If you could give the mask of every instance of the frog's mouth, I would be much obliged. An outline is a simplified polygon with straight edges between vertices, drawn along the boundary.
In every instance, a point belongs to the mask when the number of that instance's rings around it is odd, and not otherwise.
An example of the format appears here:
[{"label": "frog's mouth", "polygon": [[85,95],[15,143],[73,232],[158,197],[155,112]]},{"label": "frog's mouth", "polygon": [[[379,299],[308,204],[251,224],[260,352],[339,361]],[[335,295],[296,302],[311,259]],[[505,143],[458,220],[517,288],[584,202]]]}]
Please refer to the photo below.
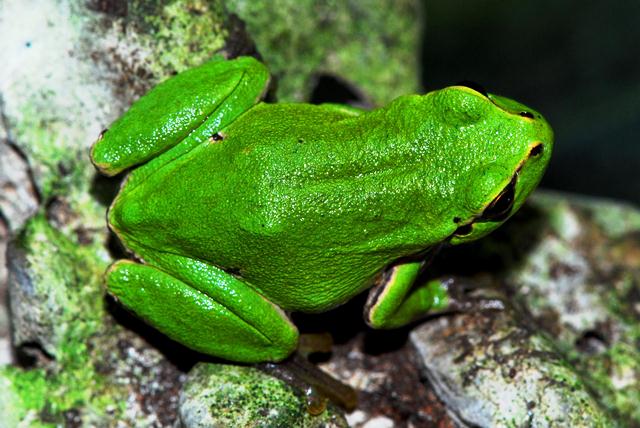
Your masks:
[{"label": "frog's mouth", "polygon": [[[516,211],[520,204],[529,194],[526,190],[520,189],[520,193],[525,192],[528,194],[518,194],[518,185],[525,166],[531,158],[540,158],[543,152],[543,142],[535,142],[530,145],[528,154],[520,162],[508,183],[505,186],[480,213],[464,224],[459,225],[457,229],[448,237],[447,242],[454,245],[459,243],[471,241],[486,235],[511,216]],[[535,186],[533,184],[531,191]]]}]

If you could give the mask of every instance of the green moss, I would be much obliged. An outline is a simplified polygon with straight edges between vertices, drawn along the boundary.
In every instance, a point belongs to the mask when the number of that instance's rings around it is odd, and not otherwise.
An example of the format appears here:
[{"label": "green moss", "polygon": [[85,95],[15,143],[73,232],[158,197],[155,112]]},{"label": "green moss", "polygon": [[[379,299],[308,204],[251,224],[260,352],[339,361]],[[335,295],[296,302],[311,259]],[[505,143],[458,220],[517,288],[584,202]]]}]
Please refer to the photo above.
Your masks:
[{"label": "green moss", "polygon": [[[15,397],[19,398],[20,402],[20,406],[11,406],[15,409],[40,409],[44,407],[46,401],[47,383],[45,372],[42,370],[23,371],[14,367],[8,366],[1,369],[0,376],[10,380],[10,387]],[[21,418],[26,415],[22,414]]]},{"label": "green moss", "polygon": [[314,75],[324,73],[337,76],[353,84],[370,97],[374,104],[383,104],[400,95],[417,91],[417,65],[418,15],[415,1],[406,0],[398,1],[357,0],[343,1],[286,0],[268,1],[228,0],[227,5],[229,12],[237,14],[246,24],[248,29],[268,67],[278,79],[278,100],[283,101],[306,101],[314,81]]},{"label": "green moss", "polygon": [[572,353],[572,359],[577,367],[584,372],[584,377],[598,397],[603,406],[612,413],[621,416],[623,420],[632,420],[640,423],[640,409],[637,404],[640,400],[640,389],[638,389],[640,369],[640,357],[638,348],[632,344],[638,341],[630,341],[627,336],[607,349],[603,353],[595,355],[586,355],[578,353]]},{"label": "green moss", "polygon": [[69,190],[85,182],[89,176],[87,168],[77,167],[86,161],[82,152],[78,150],[77,143],[73,137],[74,131],[69,129],[66,117],[61,116],[62,112],[50,110],[47,95],[40,93],[24,104],[21,113],[22,118],[19,124],[14,129],[18,141],[30,142],[22,147],[34,167],[34,174],[38,182],[41,196],[45,199],[56,194],[67,194]]},{"label": "green moss", "polygon": [[[640,411],[637,404],[640,400],[640,350],[637,345],[640,341],[640,324],[637,319],[636,298],[638,279],[637,259],[634,255],[639,247],[637,233],[640,228],[640,212],[630,206],[601,199],[582,197],[567,198],[565,194],[539,193],[532,200],[545,216],[554,238],[560,239],[561,245],[541,247],[543,257],[530,255],[529,260],[540,260],[546,263],[537,265],[537,273],[532,270],[528,275],[537,276],[537,283],[548,287],[563,286],[562,280],[567,281],[567,274],[561,274],[555,279],[547,265],[558,261],[576,267],[573,285],[581,287],[578,291],[573,291],[575,299],[588,297],[590,302],[598,302],[588,310],[593,319],[587,318],[583,333],[592,329],[603,334],[602,341],[595,337],[593,346],[582,350],[575,345],[581,339],[580,332],[564,327],[555,334],[553,341],[571,363],[600,405],[611,415],[627,424],[640,424]],[[540,294],[541,300],[534,299],[530,289],[527,296],[527,305],[539,313],[544,313],[544,308],[550,306],[546,293]]]},{"label": "green moss", "polygon": [[586,200],[584,204],[592,209],[593,220],[612,240],[633,233],[640,232],[640,211],[629,205],[600,200],[601,201],[594,200],[592,201]]},{"label": "green moss", "polygon": [[329,423],[333,426],[346,426],[345,421],[330,407],[318,416],[309,415],[305,398],[298,394],[287,384],[254,368],[221,364],[209,364],[201,363],[194,368],[184,389],[184,395],[195,404],[190,411],[198,413],[205,407],[207,415],[199,415],[200,422],[207,421],[213,426],[253,426],[259,420],[261,426],[294,426],[317,427],[325,426]]},{"label": "green moss", "polygon": [[[43,203],[61,199],[70,218],[50,224],[43,211],[26,225],[18,243],[26,256],[27,274],[40,301],[30,311],[42,310],[43,327],[50,333],[44,348],[55,359],[41,368],[26,370],[13,367],[0,368],[1,410],[10,405],[14,412],[13,420],[29,426],[63,426],[65,411],[79,411],[84,423],[102,426],[108,421],[124,419],[126,386],[115,385],[97,366],[105,359],[102,349],[114,350],[113,342],[110,347],[96,346],[103,334],[113,339],[103,306],[102,275],[109,257],[104,246],[104,209],[90,194],[95,172],[86,155],[93,135],[87,132],[106,104],[113,105],[112,91],[127,91],[127,98],[139,89],[205,61],[225,46],[229,33],[229,13],[236,13],[247,20],[249,34],[258,42],[258,48],[280,79],[280,95],[283,100],[306,98],[316,73],[330,73],[350,81],[381,104],[402,93],[413,92],[416,86],[416,20],[413,0],[328,2],[188,0],[158,1],[127,2],[127,17],[106,19],[80,2],[72,2],[73,14],[62,7],[50,22],[74,47],[73,52],[39,79],[21,79],[20,99],[24,100],[8,119],[12,134],[29,159]],[[271,399],[278,399],[280,413],[268,416],[282,426],[288,418],[309,417],[299,399],[268,376],[249,382],[249,396],[261,397],[262,401],[245,400],[259,420]],[[78,230],[91,230],[92,243],[82,242]],[[111,40],[106,46],[96,42],[104,35]],[[106,55],[95,62],[95,55]]]},{"label": "green moss", "polygon": [[218,51],[224,47],[228,33],[226,22],[227,16],[221,1],[211,0],[178,0],[169,2],[158,2],[158,7],[152,14],[142,10],[143,16],[136,16],[149,25],[145,45],[151,52],[149,58],[153,58],[150,69],[156,77],[162,76],[166,77],[170,74],[182,71],[207,61]]},{"label": "green moss", "polygon": [[16,412],[21,420],[33,410],[46,421],[61,423],[65,412],[74,409],[90,409],[90,413],[107,418],[107,409],[118,409],[116,396],[109,389],[107,379],[96,371],[96,363],[102,360],[97,348],[90,348],[90,344],[95,336],[104,332],[105,320],[102,289],[100,282],[106,263],[98,257],[91,246],[86,247],[80,246],[49,225],[44,215],[40,214],[28,222],[18,239],[17,245],[26,257],[26,273],[33,288],[33,298],[40,301],[32,310],[40,311],[38,317],[40,325],[50,334],[49,343],[42,345],[56,362],[46,369],[23,370],[9,367],[4,369],[0,374],[10,380],[18,405]]},{"label": "green moss", "polygon": [[264,409],[277,408],[270,419],[274,426],[284,426],[288,422],[294,421],[303,416],[305,412],[304,407],[296,398],[291,389],[283,386],[282,382],[274,378],[266,376],[257,371],[244,368],[231,368],[220,365],[210,365],[208,374],[219,378],[218,388],[213,390],[213,398],[218,405],[211,408],[212,415],[215,419],[232,425],[238,415],[232,415],[227,412],[231,408],[241,409],[246,418],[246,422],[259,419]]}]

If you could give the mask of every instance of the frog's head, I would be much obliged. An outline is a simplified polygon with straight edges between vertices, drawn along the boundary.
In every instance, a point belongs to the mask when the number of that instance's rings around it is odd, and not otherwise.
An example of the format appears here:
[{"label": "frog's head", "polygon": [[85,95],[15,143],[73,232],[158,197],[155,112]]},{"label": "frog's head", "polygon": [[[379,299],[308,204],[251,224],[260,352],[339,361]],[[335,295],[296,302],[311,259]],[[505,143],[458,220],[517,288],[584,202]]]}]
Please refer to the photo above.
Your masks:
[{"label": "frog's head", "polygon": [[436,96],[441,96],[447,108],[439,109],[445,121],[463,144],[458,144],[453,152],[449,152],[449,161],[457,163],[456,173],[450,176],[452,191],[455,196],[446,213],[451,230],[450,243],[456,244],[475,240],[491,232],[517,211],[539,182],[549,161],[553,144],[553,133],[545,119],[538,113],[515,101],[466,86],[454,86],[435,92]]}]

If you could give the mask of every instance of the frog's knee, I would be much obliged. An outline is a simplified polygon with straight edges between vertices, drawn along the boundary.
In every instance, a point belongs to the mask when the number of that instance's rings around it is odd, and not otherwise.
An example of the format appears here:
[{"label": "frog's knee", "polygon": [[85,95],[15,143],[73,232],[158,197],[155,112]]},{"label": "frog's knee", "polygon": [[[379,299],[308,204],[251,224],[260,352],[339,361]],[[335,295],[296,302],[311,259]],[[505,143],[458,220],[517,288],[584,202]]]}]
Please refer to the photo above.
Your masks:
[{"label": "frog's knee", "polygon": [[143,224],[146,220],[147,212],[142,203],[131,200],[124,200],[119,197],[114,202],[109,210],[108,217],[109,223],[116,233],[124,231],[130,231]]},{"label": "frog's knee", "polygon": [[270,350],[268,360],[275,362],[278,362],[283,360],[290,356],[298,347],[299,335],[298,330],[294,327],[286,330]]},{"label": "frog's knee", "polygon": [[141,266],[130,260],[123,259],[117,261],[110,266],[105,273],[105,285],[108,293],[116,297],[127,291],[133,281],[135,281],[138,275],[137,269]]}]

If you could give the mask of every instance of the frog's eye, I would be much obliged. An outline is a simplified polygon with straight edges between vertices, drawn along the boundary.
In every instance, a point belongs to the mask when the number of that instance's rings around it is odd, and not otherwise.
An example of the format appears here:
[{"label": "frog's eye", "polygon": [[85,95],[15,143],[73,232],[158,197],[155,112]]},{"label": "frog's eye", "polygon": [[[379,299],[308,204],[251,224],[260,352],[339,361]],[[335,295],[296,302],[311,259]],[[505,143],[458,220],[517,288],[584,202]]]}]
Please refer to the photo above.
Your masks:
[{"label": "frog's eye", "polygon": [[509,216],[515,200],[515,193],[516,175],[499,195],[486,207],[481,216],[480,221],[503,221]]},{"label": "frog's eye", "polygon": [[473,230],[473,223],[469,223],[458,227],[454,232],[454,235],[457,236],[461,237],[469,235]]},{"label": "frog's eye", "polygon": [[543,153],[544,147],[542,143],[538,143],[530,149],[529,156],[530,157],[535,157],[540,155]]},{"label": "frog's eye", "polygon": [[521,111],[519,114],[519,116],[531,119],[534,119],[534,114],[528,111]]},{"label": "frog's eye", "polygon": [[456,86],[463,86],[471,89],[477,92],[478,92],[488,98],[488,94],[486,90],[480,85],[472,81],[465,80],[465,81],[458,82]]}]

